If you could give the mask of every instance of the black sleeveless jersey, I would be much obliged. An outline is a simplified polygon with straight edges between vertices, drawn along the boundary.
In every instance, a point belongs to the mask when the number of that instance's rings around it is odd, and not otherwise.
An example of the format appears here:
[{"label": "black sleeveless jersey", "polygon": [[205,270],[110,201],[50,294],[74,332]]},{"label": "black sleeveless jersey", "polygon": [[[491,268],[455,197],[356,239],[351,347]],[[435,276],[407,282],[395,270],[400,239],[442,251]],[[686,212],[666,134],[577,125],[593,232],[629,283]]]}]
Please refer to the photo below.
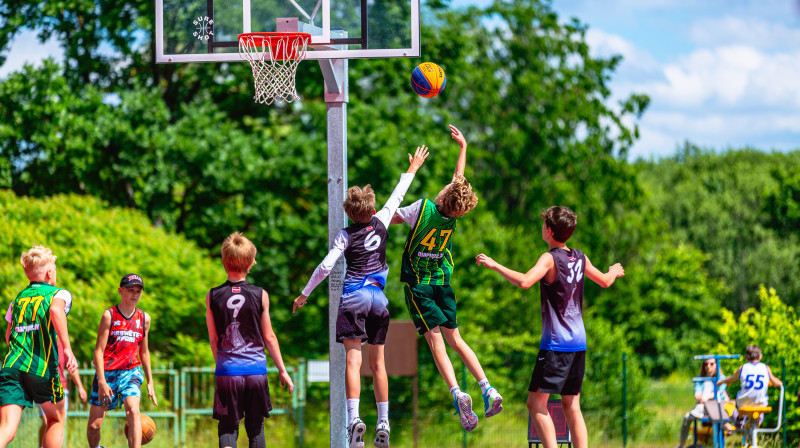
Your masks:
[{"label": "black sleeveless jersey", "polygon": [[386,242],[389,232],[379,218],[373,217],[368,224],[354,224],[342,230],[348,234],[348,245],[344,252],[347,265],[343,292],[350,292],[363,286],[365,279],[369,276],[379,280],[382,287],[385,286],[385,280],[388,267],[386,260]]},{"label": "black sleeveless jersey", "polygon": [[218,339],[217,347],[216,374],[220,376],[241,375],[255,375],[267,373],[266,358],[264,351],[263,336],[261,329],[261,317],[264,310],[262,304],[262,288],[250,284],[244,281],[233,283],[227,282],[211,290],[209,294],[209,304],[215,323]]},{"label": "black sleeveless jersey", "polygon": [[577,249],[568,249],[556,248],[549,251],[553,258],[557,271],[557,276],[554,282],[548,284],[543,278],[540,282],[542,322],[542,338],[540,348],[548,350],[567,352],[586,351],[586,338],[582,315],[582,310],[584,287],[585,255]]}]

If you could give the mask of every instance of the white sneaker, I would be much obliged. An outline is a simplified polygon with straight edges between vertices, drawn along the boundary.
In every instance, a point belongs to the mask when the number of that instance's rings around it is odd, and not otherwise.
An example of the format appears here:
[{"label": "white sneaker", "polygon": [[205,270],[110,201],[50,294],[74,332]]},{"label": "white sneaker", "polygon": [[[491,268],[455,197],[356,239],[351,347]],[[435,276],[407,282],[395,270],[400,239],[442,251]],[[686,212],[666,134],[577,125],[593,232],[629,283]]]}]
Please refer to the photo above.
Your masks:
[{"label": "white sneaker", "polygon": [[356,419],[348,428],[348,438],[349,448],[364,448],[363,434],[364,434],[366,430],[366,426],[360,418],[356,418]]},{"label": "white sneaker", "polygon": [[377,423],[375,442],[374,440],[374,446],[378,448],[389,448],[390,429],[389,422],[385,420],[382,420]]}]

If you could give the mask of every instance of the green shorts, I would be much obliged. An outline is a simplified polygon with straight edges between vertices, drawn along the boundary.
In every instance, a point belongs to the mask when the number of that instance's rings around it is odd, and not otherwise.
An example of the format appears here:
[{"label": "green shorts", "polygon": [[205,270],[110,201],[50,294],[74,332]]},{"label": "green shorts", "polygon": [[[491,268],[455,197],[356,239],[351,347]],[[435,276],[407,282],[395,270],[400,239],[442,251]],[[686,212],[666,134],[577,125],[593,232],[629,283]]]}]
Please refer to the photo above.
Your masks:
[{"label": "green shorts", "polygon": [[0,405],[7,405],[12,404],[27,407],[33,407],[33,402],[41,404],[47,402],[57,403],[64,398],[64,393],[60,379],[57,373],[50,377],[43,377],[32,374],[13,368],[3,368],[0,372]]},{"label": "green shorts", "polygon": [[450,329],[454,329],[458,327],[456,312],[456,302],[455,295],[450,285],[435,285],[413,284],[406,283],[404,290],[407,307],[418,332],[423,335],[435,327],[440,326]]}]

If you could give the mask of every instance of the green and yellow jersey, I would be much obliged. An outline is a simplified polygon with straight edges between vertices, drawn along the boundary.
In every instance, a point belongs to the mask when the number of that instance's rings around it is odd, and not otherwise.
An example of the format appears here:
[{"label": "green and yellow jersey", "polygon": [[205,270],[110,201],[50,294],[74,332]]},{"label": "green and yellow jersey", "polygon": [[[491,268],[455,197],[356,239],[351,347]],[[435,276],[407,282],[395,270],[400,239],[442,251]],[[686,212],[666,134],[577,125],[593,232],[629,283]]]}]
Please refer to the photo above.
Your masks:
[{"label": "green and yellow jersey", "polygon": [[396,212],[405,220],[410,223],[409,219],[417,218],[413,223],[404,248],[401,277],[401,281],[412,284],[443,285],[449,285],[450,279],[453,269],[453,263],[451,251],[451,237],[457,225],[457,219],[447,217],[440,213],[434,203],[426,198]]},{"label": "green and yellow jersey", "polygon": [[4,360],[3,368],[10,367],[34,375],[44,377],[57,376],[58,359],[57,340],[57,335],[51,321],[50,309],[53,298],[57,296],[65,300],[67,312],[71,304],[71,296],[67,290],[61,289],[42,282],[32,282],[29,286],[19,293],[12,303],[11,312],[11,331],[9,343],[9,351]]}]

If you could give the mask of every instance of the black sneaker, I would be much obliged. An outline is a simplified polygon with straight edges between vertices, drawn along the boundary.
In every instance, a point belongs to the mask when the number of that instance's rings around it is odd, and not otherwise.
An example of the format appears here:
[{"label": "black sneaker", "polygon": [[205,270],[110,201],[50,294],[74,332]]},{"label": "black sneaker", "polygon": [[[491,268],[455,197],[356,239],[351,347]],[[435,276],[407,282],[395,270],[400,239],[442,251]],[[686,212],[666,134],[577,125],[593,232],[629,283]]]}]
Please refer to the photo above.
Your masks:
[{"label": "black sneaker", "polygon": [[366,425],[360,418],[356,418],[356,419],[348,428],[348,438],[349,448],[364,448],[363,436],[366,430]]}]

